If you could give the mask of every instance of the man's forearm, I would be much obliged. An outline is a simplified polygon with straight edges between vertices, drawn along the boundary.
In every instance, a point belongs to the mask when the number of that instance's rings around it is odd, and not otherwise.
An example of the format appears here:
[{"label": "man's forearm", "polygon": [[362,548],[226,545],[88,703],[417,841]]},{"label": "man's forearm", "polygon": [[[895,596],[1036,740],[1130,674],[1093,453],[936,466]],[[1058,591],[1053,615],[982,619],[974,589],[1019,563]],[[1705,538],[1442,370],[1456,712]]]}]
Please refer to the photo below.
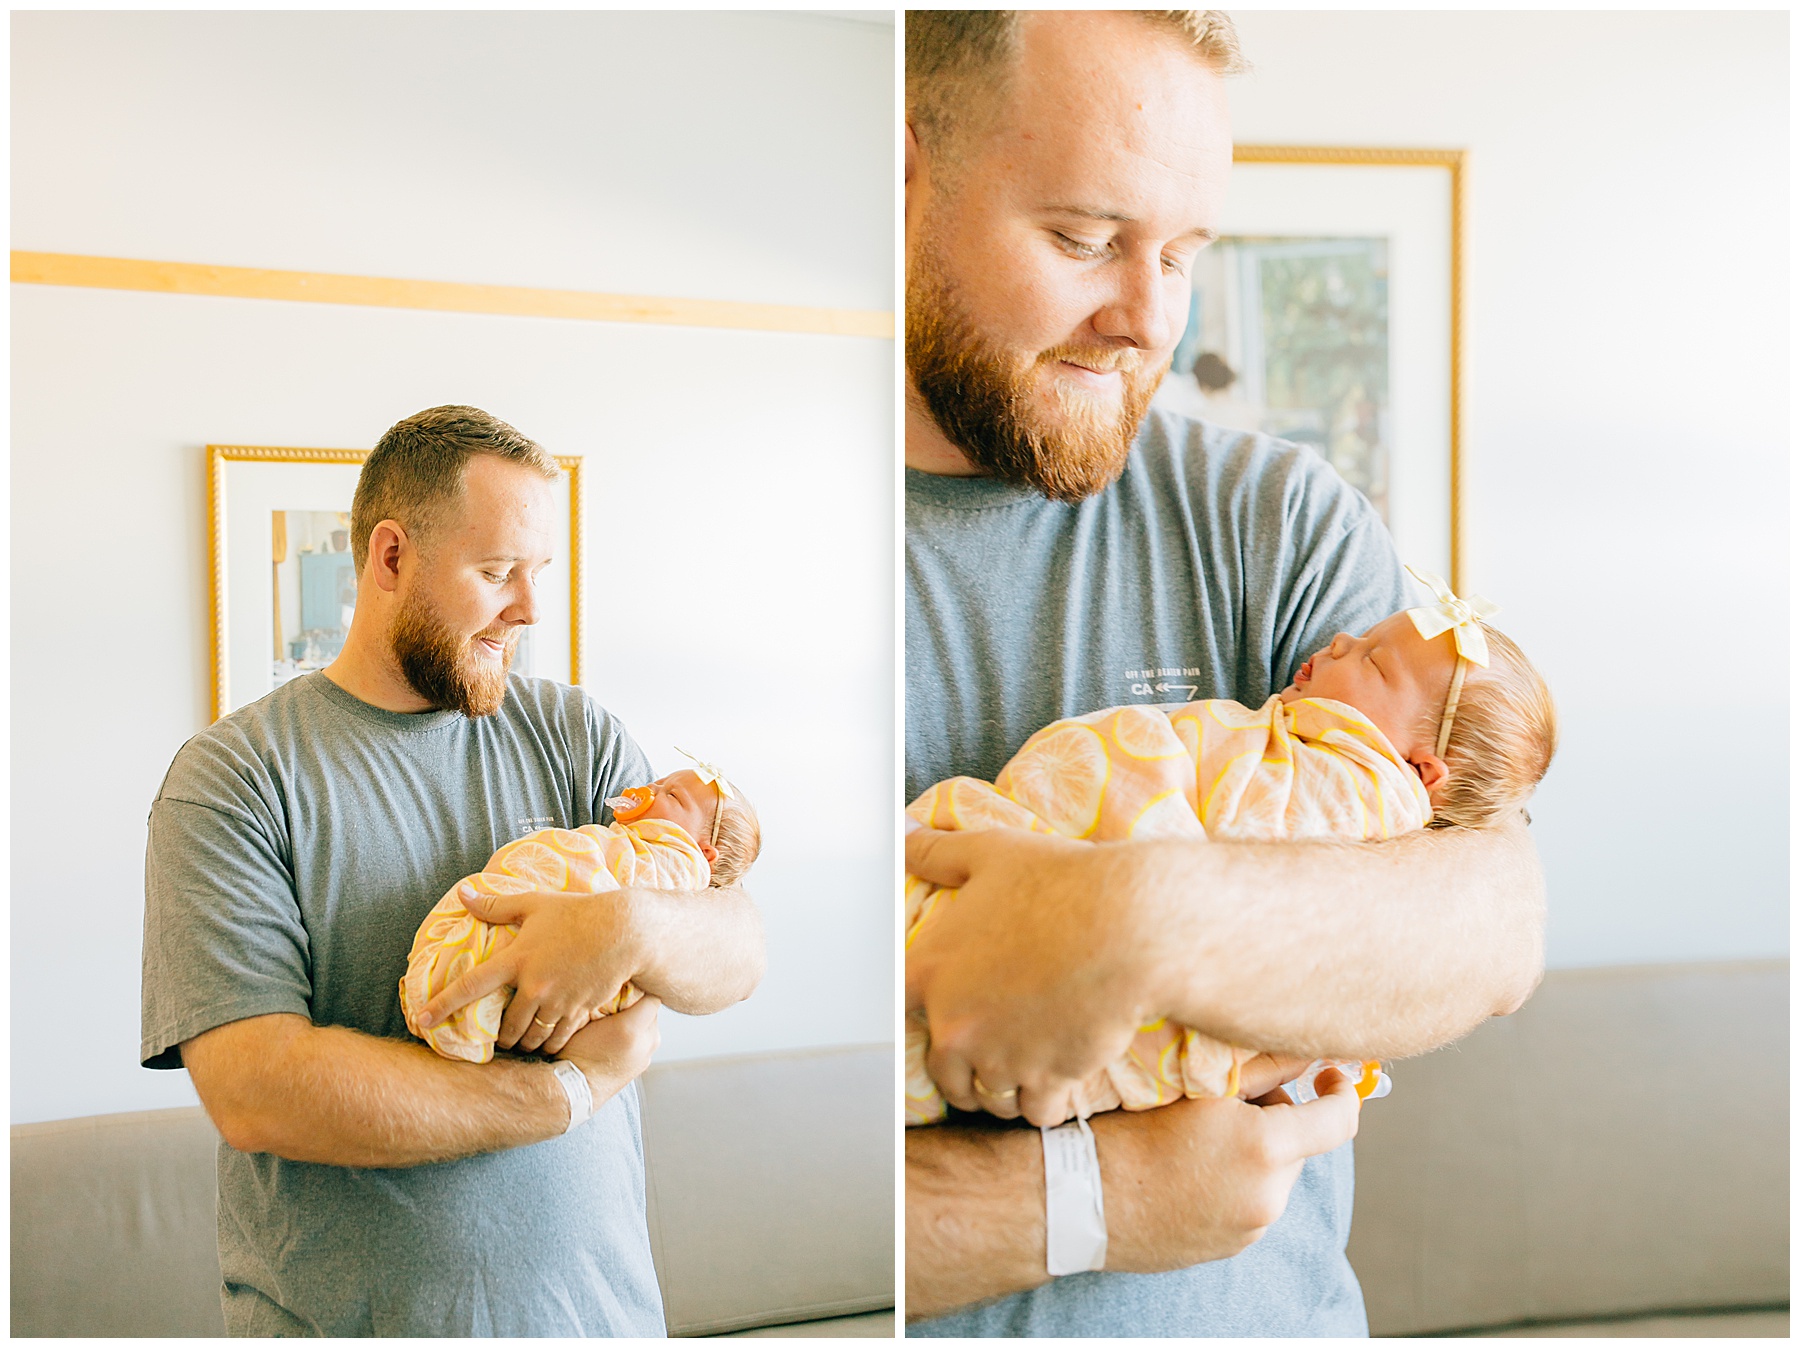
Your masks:
[{"label": "man's forearm", "polygon": [[501,1059],[480,1066],[441,1059],[423,1045],[379,1038],[340,1027],[318,1027],[296,1015],[270,1015],[224,1025],[183,1045],[183,1054],[205,1106],[228,1143],[240,1151],[271,1153],[292,1160],[353,1167],[405,1167],[535,1143],[563,1133],[568,1121],[567,1098],[545,1063]]},{"label": "man's forearm", "polygon": [[[1348,1082],[1331,1081],[1320,1098],[1305,1106],[1247,1104],[1236,1099],[1185,1100],[1143,1112],[1109,1111],[1091,1119],[1099,1161],[1107,1232],[1106,1270],[1121,1272],[1162,1272],[1235,1255],[1255,1241],[1280,1217],[1306,1157],[1334,1149],[1355,1134],[1358,1101]],[[936,1316],[974,1302],[1027,1290],[1047,1281],[1043,1148],[1038,1130],[994,1125],[917,1127],[906,1134],[907,1307],[909,1316]],[[1261,1092],[1281,1077],[1276,1065],[1260,1059],[1246,1070],[1250,1090]]]},{"label": "man's forearm", "polygon": [[765,967],[764,935],[760,916],[751,898],[739,888],[731,887],[695,892],[638,889],[631,891],[631,925],[644,953],[642,966],[631,980],[675,1011],[692,1015],[712,1014],[748,997],[760,983]]},{"label": "man's forearm", "polygon": [[977,1301],[1026,1290],[1047,1281],[1042,1153],[1038,1132],[1014,1127],[938,1126],[906,1131],[906,1305],[909,1318],[936,1316]]},{"label": "man's forearm", "polygon": [[1542,879],[1534,848],[1522,823],[1485,830],[1428,830],[1380,844],[1218,844],[1196,872],[1192,843],[1149,843],[1122,851],[1120,883],[1135,892],[1136,920],[1159,937],[1148,947],[1146,977],[1165,992],[1167,1014],[1215,1037],[1265,1050],[1328,1057],[1400,1057],[1424,1052],[1465,1034],[1487,1017],[1516,1009],[1542,977],[1544,909]]}]

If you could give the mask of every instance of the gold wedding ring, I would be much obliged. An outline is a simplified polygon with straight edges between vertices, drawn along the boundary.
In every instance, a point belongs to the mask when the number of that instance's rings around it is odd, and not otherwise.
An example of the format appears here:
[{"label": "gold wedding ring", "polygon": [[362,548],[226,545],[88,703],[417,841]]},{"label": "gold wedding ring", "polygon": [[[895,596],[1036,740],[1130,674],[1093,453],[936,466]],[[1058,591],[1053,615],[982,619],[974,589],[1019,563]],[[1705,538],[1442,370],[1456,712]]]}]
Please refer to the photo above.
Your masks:
[{"label": "gold wedding ring", "polygon": [[556,1022],[546,1022],[540,1018],[533,1016],[533,1023],[547,1030],[554,1030]]},{"label": "gold wedding ring", "polygon": [[984,1086],[978,1075],[972,1072],[971,1081],[973,1088],[978,1095],[997,1100],[1005,1100],[1015,1098],[1018,1094],[1018,1088],[1012,1088],[1002,1091],[994,1091]]}]

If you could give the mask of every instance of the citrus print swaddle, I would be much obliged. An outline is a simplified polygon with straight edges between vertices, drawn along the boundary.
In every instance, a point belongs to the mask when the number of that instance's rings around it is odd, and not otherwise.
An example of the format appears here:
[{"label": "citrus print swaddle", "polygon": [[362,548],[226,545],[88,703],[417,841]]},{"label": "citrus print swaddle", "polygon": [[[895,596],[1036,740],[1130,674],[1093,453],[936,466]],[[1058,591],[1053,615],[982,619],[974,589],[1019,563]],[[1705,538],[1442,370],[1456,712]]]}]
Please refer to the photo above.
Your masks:
[{"label": "citrus print swaddle", "polygon": [[[510,944],[519,924],[492,924],[473,917],[463,905],[463,895],[512,895],[537,892],[592,894],[632,887],[703,890],[710,884],[710,866],[694,841],[681,825],[655,817],[630,822],[538,831],[500,847],[481,872],[461,880],[439,901],[417,931],[399,994],[408,1029],[443,1057],[477,1063],[490,1061],[512,989],[499,989],[460,1009],[426,1031],[417,1026],[417,1014],[433,996]],[[598,1009],[611,1015],[635,1003],[642,993],[628,982],[614,1001]]]},{"label": "citrus print swaddle", "polygon": [[[906,811],[918,823],[937,829],[1017,828],[1098,842],[1161,837],[1247,841],[1388,838],[1425,826],[1433,807],[1418,775],[1367,716],[1344,703],[1322,699],[1283,700],[1276,695],[1257,710],[1226,700],[1198,701],[1169,710],[1143,705],[1112,708],[1052,723],[1032,736],[991,784],[960,776],[928,788]],[[1161,1019],[1140,1029],[1125,1056],[1082,1084],[1076,1095],[1079,1113],[1151,1108],[1177,1099],[1235,1095],[1240,1067],[1255,1054]],[[922,1012],[909,1015],[906,1043],[908,1125],[936,1123],[947,1108],[924,1066],[929,1039]],[[956,892],[906,876],[907,945]],[[1358,1091],[1367,1095],[1378,1080],[1370,1063]]]}]

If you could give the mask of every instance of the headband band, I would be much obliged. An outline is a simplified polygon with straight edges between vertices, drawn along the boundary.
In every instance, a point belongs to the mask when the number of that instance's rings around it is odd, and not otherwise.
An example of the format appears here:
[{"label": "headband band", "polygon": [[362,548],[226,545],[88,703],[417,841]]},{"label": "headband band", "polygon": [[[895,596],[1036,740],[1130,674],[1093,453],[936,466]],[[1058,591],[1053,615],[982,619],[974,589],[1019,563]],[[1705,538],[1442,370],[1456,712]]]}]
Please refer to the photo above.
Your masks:
[{"label": "headband band", "polygon": [[710,833],[709,843],[715,850],[722,822],[724,801],[737,794],[730,783],[714,765],[701,759],[676,745],[677,752],[689,758],[695,765],[693,769],[702,782],[713,785],[718,793]]},{"label": "headband band", "polygon": [[1442,759],[1449,740],[1466,673],[1470,662],[1459,655],[1444,709],[1442,713],[1439,732],[1434,752],[1437,757]]},{"label": "headband band", "polygon": [[1454,633],[1457,661],[1441,719],[1434,755],[1441,759],[1447,747],[1468,668],[1472,664],[1486,667],[1490,661],[1482,622],[1500,612],[1499,608],[1479,595],[1472,595],[1466,600],[1459,598],[1442,578],[1409,565],[1405,569],[1434,594],[1435,604],[1407,610],[1407,615],[1423,638],[1429,642],[1447,631]]}]

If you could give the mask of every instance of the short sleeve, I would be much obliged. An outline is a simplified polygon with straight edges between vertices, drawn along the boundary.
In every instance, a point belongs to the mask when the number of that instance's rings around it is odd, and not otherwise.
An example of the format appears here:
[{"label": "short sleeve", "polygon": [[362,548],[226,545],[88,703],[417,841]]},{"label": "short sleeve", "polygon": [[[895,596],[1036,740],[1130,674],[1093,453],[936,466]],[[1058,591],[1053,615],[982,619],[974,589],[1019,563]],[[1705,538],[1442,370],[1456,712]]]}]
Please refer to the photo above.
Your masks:
[{"label": "short sleeve", "polygon": [[604,806],[605,799],[618,795],[625,787],[646,785],[655,776],[647,758],[626,730],[622,722],[591,699],[583,697],[588,736],[595,749],[592,760],[595,766],[591,803],[591,817],[606,825],[612,822],[611,811]]},{"label": "short sleeve", "polygon": [[181,1068],[179,1044],[207,1030],[246,1017],[276,1013],[311,1014],[312,982],[308,939],[296,898],[292,875],[277,846],[249,815],[164,796],[151,809],[146,859],[141,1062],[151,1068]]},{"label": "short sleeve", "polygon": [[1283,687],[1303,663],[1340,631],[1358,634],[1412,602],[1406,576],[1386,525],[1366,498],[1320,459],[1308,453],[1303,468],[1288,484],[1286,535],[1294,545],[1290,573],[1273,626],[1272,687]]}]

